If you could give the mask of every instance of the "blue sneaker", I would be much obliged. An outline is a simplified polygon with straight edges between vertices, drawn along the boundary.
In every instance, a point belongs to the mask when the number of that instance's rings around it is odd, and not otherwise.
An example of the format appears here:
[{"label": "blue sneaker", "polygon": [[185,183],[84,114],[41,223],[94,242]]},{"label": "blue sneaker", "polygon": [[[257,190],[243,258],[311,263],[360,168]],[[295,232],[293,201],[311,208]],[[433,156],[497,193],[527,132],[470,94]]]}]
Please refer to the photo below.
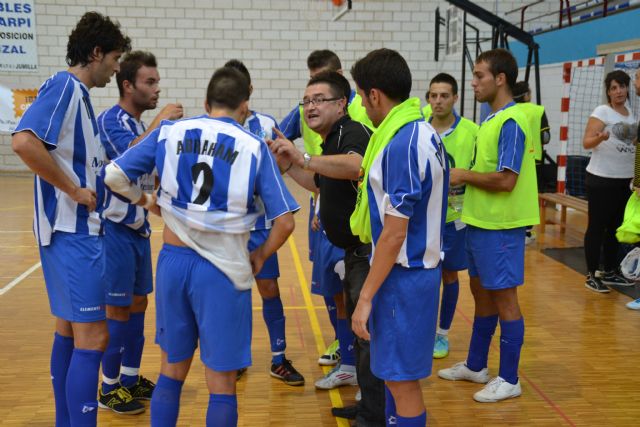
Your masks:
[{"label": "blue sneaker", "polygon": [[436,337],[433,354],[433,358],[438,359],[444,358],[448,356],[449,350],[449,345],[447,336],[437,334]]},{"label": "blue sneaker", "polygon": [[633,310],[640,310],[640,298],[637,299],[626,304],[626,307]]}]

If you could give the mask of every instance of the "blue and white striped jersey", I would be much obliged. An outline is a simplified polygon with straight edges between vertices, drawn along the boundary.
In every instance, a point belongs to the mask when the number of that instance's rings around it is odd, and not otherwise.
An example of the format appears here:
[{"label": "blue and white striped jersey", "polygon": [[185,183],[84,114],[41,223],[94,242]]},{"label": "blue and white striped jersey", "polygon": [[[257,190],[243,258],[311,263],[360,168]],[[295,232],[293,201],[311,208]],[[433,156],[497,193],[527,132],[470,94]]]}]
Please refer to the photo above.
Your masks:
[{"label": "blue and white striped jersey", "polygon": [[[117,104],[99,115],[97,120],[100,133],[100,138],[109,160],[113,160],[120,156],[129,148],[129,144],[146,130],[145,124],[137,120],[124,110],[121,106]],[[130,200],[110,191],[107,187],[106,204],[103,216],[111,221],[125,225],[135,230],[144,237],[149,237],[151,230],[147,218],[148,212],[141,207],[131,204]],[[154,178],[154,173],[141,176],[136,184],[145,192],[152,192],[155,184]]]},{"label": "blue and white striped jersey", "polygon": [[[251,115],[246,120],[244,124],[244,128],[253,134],[264,140],[269,139],[275,140],[277,136],[273,129],[274,127],[279,129],[277,123],[273,117],[253,111],[251,111]],[[263,230],[270,229],[272,225],[271,221],[267,220],[266,215],[258,218],[254,227],[252,230]],[[256,202],[260,208],[264,211],[261,201],[257,200]]]},{"label": "blue and white striped jersey", "polygon": [[104,184],[100,173],[105,161],[105,153],[99,139],[96,118],[90,101],[88,88],[72,74],[66,71],[61,71],[49,78],[40,88],[36,99],[24,114],[14,132],[29,131],[42,141],[59,167],[76,185],[96,191],[97,197],[97,210],[89,213],[86,206],[77,204],[68,195],[36,175],[35,180],[34,191],[35,207],[34,232],[40,246],[49,246],[52,233],[58,231],[81,234],[98,235],[102,234],[102,220],[101,213],[104,200]]},{"label": "blue and white striped jersey", "polygon": [[436,268],[442,258],[442,236],[446,214],[449,175],[447,158],[443,144],[434,129],[423,120],[417,120],[407,124],[401,128],[374,161],[369,172],[368,192],[374,254],[376,244],[382,231],[385,214],[409,219],[407,234],[395,263],[407,268]]},{"label": "blue and white striped jersey", "polygon": [[276,163],[264,141],[248,132],[230,117],[214,118],[204,115],[173,122],[165,121],[139,143],[125,152],[115,163],[133,183],[144,173],[150,173],[156,166],[160,181],[158,204],[171,212],[181,222],[196,230],[222,232],[235,234],[249,232],[261,214],[256,204],[257,197],[262,200],[267,218],[272,220],[288,212],[295,212],[299,207],[284,184]]},{"label": "blue and white striped jersey", "polygon": [[296,106],[287,114],[280,124],[280,129],[287,139],[293,141],[298,138],[302,137],[301,122],[300,111],[300,107]]}]

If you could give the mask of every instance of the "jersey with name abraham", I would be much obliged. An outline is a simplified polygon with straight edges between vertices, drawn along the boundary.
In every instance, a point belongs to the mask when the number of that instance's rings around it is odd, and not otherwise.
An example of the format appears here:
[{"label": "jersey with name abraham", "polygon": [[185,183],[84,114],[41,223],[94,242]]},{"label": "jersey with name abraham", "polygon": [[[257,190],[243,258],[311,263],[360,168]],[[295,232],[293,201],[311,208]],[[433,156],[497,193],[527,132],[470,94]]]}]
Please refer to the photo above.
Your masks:
[{"label": "jersey with name abraham", "polygon": [[125,152],[115,163],[132,182],[145,173],[150,173],[156,166],[160,182],[158,205],[167,210],[179,221],[196,230],[241,234],[248,232],[262,214],[255,201],[257,196],[262,200],[267,219],[272,220],[286,213],[297,210],[297,205],[285,186],[274,159],[264,141],[248,132],[233,119],[226,117],[214,118],[205,115],[173,122],[164,122],[139,143]]}]

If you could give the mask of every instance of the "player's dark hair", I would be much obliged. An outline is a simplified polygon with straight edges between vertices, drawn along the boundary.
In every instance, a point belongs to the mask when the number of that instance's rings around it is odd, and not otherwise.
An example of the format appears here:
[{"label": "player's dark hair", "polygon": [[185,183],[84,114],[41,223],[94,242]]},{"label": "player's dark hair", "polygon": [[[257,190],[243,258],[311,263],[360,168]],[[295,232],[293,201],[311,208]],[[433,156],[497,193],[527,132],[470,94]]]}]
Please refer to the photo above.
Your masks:
[{"label": "player's dark hair", "polygon": [[525,97],[530,91],[530,87],[527,81],[519,81],[514,85],[512,97],[516,103],[521,103],[525,102]]},{"label": "player's dark hair", "polygon": [[397,51],[389,49],[384,48],[372,51],[355,63],[351,69],[351,74],[359,88],[363,90],[367,96],[373,87],[384,93],[387,97],[395,101],[402,102],[409,98],[412,84],[412,78],[410,70],[405,60]]},{"label": "player's dark hair", "polygon": [[499,48],[482,52],[476,60],[476,64],[483,62],[487,63],[490,71],[493,76],[496,77],[501,73],[505,75],[509,91],[513,93],[518,74],[518,68],[516,60],[508,50]]},{"label": "player's dark hair", "polygon": [[[447,73],[440,73],[433,77],[430,82],[430,86],[435,83],[444,83],[449,84],[452,88],[453,95],[457,95],[458,91],[458,85],[456,79],[451,75]],[[427,91],[427,100],[429,95],[429,91]]]},{"label": "player's dark hair", "polygon": [[124,81],[129,81],[135,88],[135,83],[138,70],[143,66],[157,68],[157,63],[156,58],[151,52],[138,51],[134,51],[125,55],[120,64],[120,69],[118,73],[116,73],[116,79],[120,97],[124,97]]},{"label": "player's dark hair", "polygon": [[327,68],[328,70],[335,71],[342,69],[342,66],[339,57],[333,51],[329,50],[315,50],[308,56],[307,61],[307,66],[309,70],[317,70],[323,68]]},{"label": "player's dark hair", "polygon": [[320,73],[319,73],[310,79],[307,84],[307,87],[315,84],[326,83],[330,88],[332,97],[342,98],[343,97],[348,100],[351,94],[351,88],[347,79],[339,73],[334,71],[325,71]]},{"label": "player's dark hair", "polygon": [[[604,82],[605,86],[607,99],[610,104],[611,100],[609,95],[608,92],[611,86],[614,81],[620,85],[628,88],[630,84],[630,76],[622,70],[615,70],[608,73],[605,78]],[[627,93],[627,98],[629,97],[629,93]]]},{"label": "player's dark hair", "polygon": [[231,59],[224,64],[224,67],[229,67],[234,68],[241,72],[245,77],[249,83],[250,85],[251,83],[251,79],[250,74],[247,68],[242,61],[235,59]]},{"label": "player's dark hair", "polygon": [[97,12],[87,12],[81,18],[69,36],[67,47],[66,61],[69,66],[73,66],[80,65],[85,66],[91,62],[94,49],[98,47],[104,55],[117,50],[127,52],[131,50],[131,40],[121,32],[119,23]]},{"label": "player's dark hair", "polygon": [[214,72],[207,89],[207,104],[213,108],[224,108],[232,110],[236,110],[243,102],[248,100],[250,94],[249,83],[244,75],[236,69],[231,67],[222,67]]}]

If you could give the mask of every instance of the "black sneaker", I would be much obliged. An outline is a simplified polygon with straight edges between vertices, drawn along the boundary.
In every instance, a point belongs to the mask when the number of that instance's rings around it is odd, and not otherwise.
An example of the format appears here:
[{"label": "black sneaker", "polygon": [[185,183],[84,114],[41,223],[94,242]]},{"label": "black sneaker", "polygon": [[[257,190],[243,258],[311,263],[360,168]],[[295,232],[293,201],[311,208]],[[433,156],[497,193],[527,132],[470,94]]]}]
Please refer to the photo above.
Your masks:
[{"label": "black sneaker", "polygon": [[590,274],[587,277],[585,284],[585,287],[595,292],[602,293],[609,293],[610,289],[602,283],[601,279],[600,279]]},{"label": "black sneaker", "polygon": [[248,368],[244,367],[237,370],[236,379],[236,381],[240,380],[242,377],[246,372]]},{"label": "black sneaker", "polygon": [[293,367],[290,360],[284,359],[281,364],[271,364],[270,375],[283,381],[285,384],[293,386],[299,386],[304,385],[305,380],[303,376]]},{"label": "black sneaker", "polygon": [[141,375],[140,374],[138,381],[133,385],[129,387],[125,387],[132,397],[137,400],[151,400],[152,394],[156,384]]},{"label": "black sneaker", "polygon": [[132,415],[139,414],[145,411],[145,407],[141,403],[134,399],[125,387],[119,387],[104,395],[101,388],[99,391],[98,402],[98,407],[105,409],[109,409],[119,414]]},{"label": "black sneaker", "polygon": [[358,412],[358,405],[350,405],[343,407],[333,407],[331,410],[332,415],[336,417],[348,419],[355,420]]},{"label": "black sneaker", "polygon": [[603,283],[607,285],[622,286],[634,286],[635,283],[626,279],[620,272],[616,271],[608,271],[610,272],[605,272],[601,275],[600,279]]}]

